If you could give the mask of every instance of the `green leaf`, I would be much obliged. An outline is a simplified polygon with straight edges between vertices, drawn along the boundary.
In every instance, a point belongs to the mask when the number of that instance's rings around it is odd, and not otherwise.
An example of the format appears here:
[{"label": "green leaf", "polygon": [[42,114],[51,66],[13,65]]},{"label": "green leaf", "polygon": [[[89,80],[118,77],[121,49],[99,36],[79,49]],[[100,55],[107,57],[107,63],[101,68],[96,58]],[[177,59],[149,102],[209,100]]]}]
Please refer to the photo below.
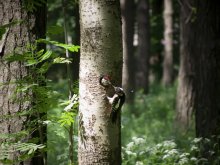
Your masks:
[{"label": "green leaf", "polygon": [[38,43],[42,43],[51,44],[56,46],[59,47],[66,49],[72,52],[78,52],[80,48],[80,46],[72,45],[73,44],[68,44],[60,43],[56,41],[52,41],[44,39],[38,39],[37,41]]},{"label": "green leaf", "polygon": [[24,66],[30,66],[35,65],[40,62],[38,61],[33,59],[31,60],[27,60],[27,64]]},{"label": "green leaf", "polygon": [[51,54],[52,56],[52,51],[49,51],[49,50],[45,52],[42,56],[40,60],[40,62],[41,62],[49,58],[50,58]]},{"label": "green leaf", "polygon": [[52,35],[55,34],[59,34],[63,33],[63,27],[55,25],[56,26],[49,26],[47,30],[47,34],[51,35],[52,33]]},{"label": "green leaf", "polygon": [[60,63],[60,64],[63,63],[70,63],[72,62],[68,59],[60,57],[58,57],[53,60],[53,64]]},{"label": "green leaf", "polygon": [[52,64],[47,62],[45,62],[37,71],[37,73],[41,73],[42,74],[46,73]]},{"label": "green leaf", "polygon": [[25,85],[21,87],[18,87],[18,91],[24,92],[31,88],[35,87],[33,86],[38,86],[38,84],[31,84],[29,85]]},{"label": "green leaf", "polygon": [[10,55],[6,55],[4,58],[4,60],[8,61],[9,62],[20,61],[22,61],[20,62],[25,61],[25,56],[20,54],[8,54]]},{"label": "green leaf", "polygon": [[75,115],[76,117],[76,113],[70,112],[63,112],[60,118],[61,119],[57,121],[59,122],[61,126],[67,125],[69,126],[72,125],[70,124],[75,122],[74,119]]},{"label": "green leaf", "polygon": [[30,155],[35,151],[34,149],[30,149],[27,154]]}]

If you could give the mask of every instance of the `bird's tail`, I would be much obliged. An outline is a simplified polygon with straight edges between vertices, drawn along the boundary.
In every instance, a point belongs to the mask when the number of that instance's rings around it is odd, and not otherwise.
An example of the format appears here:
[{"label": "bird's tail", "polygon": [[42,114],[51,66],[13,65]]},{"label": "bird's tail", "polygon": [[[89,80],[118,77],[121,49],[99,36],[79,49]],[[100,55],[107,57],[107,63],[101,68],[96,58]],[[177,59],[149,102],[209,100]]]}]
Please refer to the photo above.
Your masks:
[{"label": "bird's tail", "polygon": [[116,123],[118,114],[117,111],[112,111],[110,117],[112,121],[112,123]]}]

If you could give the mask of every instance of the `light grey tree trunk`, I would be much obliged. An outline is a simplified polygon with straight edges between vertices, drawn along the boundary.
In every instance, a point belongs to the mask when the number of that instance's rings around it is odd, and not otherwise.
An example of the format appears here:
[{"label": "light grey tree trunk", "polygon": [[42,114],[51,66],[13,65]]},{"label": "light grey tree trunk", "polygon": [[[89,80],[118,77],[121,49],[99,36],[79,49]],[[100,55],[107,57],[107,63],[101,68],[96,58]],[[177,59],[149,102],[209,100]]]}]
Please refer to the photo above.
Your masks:
[{"label": "light grey tree trunk", "polygon": [[[18,21],[23,21],[20,23],[9,27],[3,37],[0,41],[0,117],[0,134],[4,134],[7,135],[12,134],[16,135],[22,131],[24,131],[30,120],[27,116],[17,114],[31,109],[31,101],[30,96],[24,94],[20,92],[16,93],[16,88],[17,84],[14,82],[24,79],[24,77],[28,75],[28,70],[23,63],[19,62],[6,62],[3,58],[7,55],[17,53],[21,54],[27,50],[27,45],[31,43],[33,44],[36,39],[45,37],[46,20],[45,6],[46,5],[42,4],[41,8],[33,13],[29,13],[25,10],[24,5],[22,0],[0,0],[0,26],[10,23]],[[40,165],[44,163],[43,162],[42,157],[38,155],[38,157],[31,160],[20,163],[25,165],[36,164]],[[12,160],[16,160],[19,153],[14,153],[11,158]],[[20,139],[12,138],[9,142],[16,142]],[[10,139],[0,139],[0,144],[6,140]],[[21,100],[28,97],[28,101]]]},{"label": "light grey tree trunk", "polygon": [[168,86],[172,84],[173,78],[173,18],[172,20],[173,9],[172,0],[164,0],[164,11],[163,15],[164,21],[164,51],[163,68],[163,77],[162,79],[163,85]]},{"label": "light grey tree trunk", "polygon": [[134,48],[133,44],[134,32],[135,12],[135,5],[134,0],[120,0],[121,4],[122,20],[123,41],[123,57],[124,61],[123,66],[123,72],[122,85],[125,91],[127,97],[127,102],[132,103],[134,99],[134,91],[133,93],[135,86],[135,67]]},{"label": "light grey tree trunk", "polygon": [[136,82],[136,88],[139,89],[143,89],[145,94],[146,93],[148,92],[149,80],[149,68],[150,48],[150,30],[149,7],[149,0],[138,0],[137,9],[137,18],[138,38],[137,57],[137,63]]},{"label": "light grey tree trunk", "polygon": [[120,5],[119,0],[80,0],[80,15],[81,37],[80,75],[79,82],[79,134],[78,155],[79,165],[94,165],[98,164],[107,165],[120,165],[121,161],[120,120],[117,121],[117,124],[112,124],[110,117],[111,107],[106,99],[106,91],[99,83],[99,76],[102,74],[109,74],[112,79],[112,83],[117,86],[121,86],[122,68],[122,49],[120,9]]}]

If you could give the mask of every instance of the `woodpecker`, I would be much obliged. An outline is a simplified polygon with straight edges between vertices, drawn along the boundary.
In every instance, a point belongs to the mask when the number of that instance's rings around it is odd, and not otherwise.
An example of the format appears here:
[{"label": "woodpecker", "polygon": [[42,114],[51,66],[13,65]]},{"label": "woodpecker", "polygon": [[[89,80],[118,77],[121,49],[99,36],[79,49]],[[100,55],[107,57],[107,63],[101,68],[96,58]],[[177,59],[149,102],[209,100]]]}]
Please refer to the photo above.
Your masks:
[{"label": "woodpecker", "polygon": [[110,77],[109,75],[101,75],[99,79],[100,86],[101,84],[103,87],[107,87],[112,86],[111,82]]},{"label": "woodpecker", "polygon": [[115,123],[117,119],[118,114],[121,110],[122,107],[125,102],[125,98],[126,98],[125,94],[122,88],[118,87],[114,87],[115,91],[115,93],[112,98],[108,97],[107,97],[109,101],[110,105],[111,103],[112,108],[110,116],[112,120],[112,123]]}]

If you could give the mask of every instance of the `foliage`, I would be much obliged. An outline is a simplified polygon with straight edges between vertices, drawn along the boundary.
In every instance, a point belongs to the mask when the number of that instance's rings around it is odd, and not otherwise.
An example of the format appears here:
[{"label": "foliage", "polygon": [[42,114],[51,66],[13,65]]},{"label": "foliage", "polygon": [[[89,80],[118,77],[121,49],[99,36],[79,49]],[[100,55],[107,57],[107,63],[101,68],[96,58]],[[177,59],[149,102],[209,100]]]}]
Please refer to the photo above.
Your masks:
[{"label": "foliage", "polygon": [[[19,162],[30,158],[34,156],[34,154],[37,150],[41,150],[46,147],[45,146],[45,145],[40,144],[28,143],[16,142],[18,143],[10,143],[6,142],[8,143],[3,143],[1,144],[0,157],[1,162],[5,164],[14,164],[16,161],[17,163]],[[12,155],[16,152],[23,153],[18,156],[17,160],[12,160],[9,158],[14,156]]]},{"label": "foliage", "polygon": [[151,165],[159,164],[162,165],[190,165],[207,164],[211,163],[212,164],[218,164],[218,163],[220,159],[219,153],[219,149],[215,149],[215,145],[212,145],[212,147],[208,152],[213,155],[217,155],[214,157],[216,158],[211,161],[203,157],[201,150],[201,147],[204,146],[204,143],[210,145],[211,143],[210,139],[204,138],[194,138],[193,140],[189,141],[188,142],[189,147],[183,148],[179,148],[177,144],[173,140],[169,140],[163,141],[155,145],[148,144],[146,139],[142,138],[133,137],[131,142],[126,145],[126,146],[122,148],[123,161],[123,165],[146,165],[144,164]]},{"label": "foliage", "polygon": [[44,39],[40,39],[38,40],[37,41],[37,42],[49,44],[52,44],[58,47],[64,48],[65,49],[71,52],[78,52],[80,47],[80,46],[73,45],[69,44],[66,44],[60,43],[56,41],[52,41]]},{"label": "foliage", "polygon": [[[122,118],[122,142],[123,148],[122,146],[123,165],[153,165],[157,164],[164,165],[183,165],[218,164],[220,160],[220,152],[218,143],[220,138],[220,136],[213,136],[209,139],[205,138],[194,138],[194,130],[192,129],[187,132],[182,133],[174,129],[175,103],[176,85],[173,87],[165,88],[158,84],[151,85],[149,95],[144,95],[140,90],[136,95],[134,105],[128,105],[123,109]],[[208,156],[208,159],[204,158]]]},{"label": "foliage", "polygon": [[[37,47],[38,43],[49,43],[62,48],[67,49],[73,52],[79,50],[79,46],[70,45],[64,44],[58,42],[45,40],[41,39],[42,40],[37,40],[35,44],[30,44],[26,46],[26,51],[21,51],[19,47],[13,54],[9,54],[4,56],[4,60],[8,62],[8,63],[19,62],[23,63],[28,69],[28,75],[25,76],[13,82],[16,88],[14,93],[11,99],[21,104],[31,104],[31,107],[28,107],[28,109],[23,109],[15,115],[11,115],[3,116],[2,117],[7,117],[8,119],[17,117],[21,117],[29,119],[25,126],[25,131],[19,132],[13,135],[7,134],[1,134],[1,140],[5,139],[5,140],[1,145],[1,152],[0,161],[6,163],[12,164],[16,162],[23,161],[30,158],[34,156],[35,153],[45,147],[45,143],[43,135],[44,134],[43,130],[45,129],[46,125],[53,121],[47,120],[47,114],[48,110],[52,109],[58,106],[57,100],[60,95],[48,85],[49,80],[45,76],[51,66],[55,64],[62,63],[70,63],[70,60],[62,57],[60,57],[51,50],[43,50],[45,49],[38,50]],[[72,117],[76,115],[78,104],[76,95],[73,96],[75,97],[70,100],[71,101],[66,103],[66,110],[60,118],[55,122],[59,121],[63,125],[68,124],[74,122]],[[38,132],[39,137],[31,138],[34,132]],[[16,154],[16,158],[10,156]],[[11,84],[0,84],[2,86]],[[6,139],[7,136],[11,139]]]},{"label": "foliage", "polygon": [[[68,164],[68,158],[69,160],[68,154],[69,138],[68,140],[69,132],[69,127],[72,122],[74,125],[74,131],[73,129],[74,135],[74,149],[75,153],[77,153],[77,126],[75,122],[77,110],[78,108],[78,94],[77,96],[78,91],[76,87],[77,85],[78,87],[78,82],[75,83],[73,87],[75,92],[74,91],[75,94],[70,101],[65,98],[68,98],[67,91],[68,91],[67,86],[67,82],[61,79],[59,83],[51,83],[51,87],[52,85],[54,87],[52,88],[60,93],[64,93],[65,94],[61,95],[57,101],[58,102],[58,106],[48,111],[48,120],[50,121],[48,125],[48,133],[47,131],[48,139],[48,147],[49,151],[48,158],[48,164],[59,165],[64,165]],[[73,155],[76,157],[73,159],[77,160],[76,154]],[[69,120],[68,120],[70,116],[74,117]]]},{"label": "foliage", "polygon": [[123,135],[122,144],[124,145],[128,143],[132,137],[136,136],[146,138],[150,144],[154,144],[162,141],[168,138],[173,137],[175,133],[173,128],[173,124],[175,112],[175,102],[176,86],[168,88],[166,88],[158,84],[153,84],[155,85],[151,85],[150,90],[148,95],[144,95],[141,91],[137,92],[135,98],[134,105],[128,105],[123,108],[122,117],[122,137]]},{"label": "foliage", "polygon": [[26,11],[31,12],[33,12],[37,10],[37,8],[43,6],[41,5],[46,3],[46,0],[22,0],[23,7],[24,7]]}]

